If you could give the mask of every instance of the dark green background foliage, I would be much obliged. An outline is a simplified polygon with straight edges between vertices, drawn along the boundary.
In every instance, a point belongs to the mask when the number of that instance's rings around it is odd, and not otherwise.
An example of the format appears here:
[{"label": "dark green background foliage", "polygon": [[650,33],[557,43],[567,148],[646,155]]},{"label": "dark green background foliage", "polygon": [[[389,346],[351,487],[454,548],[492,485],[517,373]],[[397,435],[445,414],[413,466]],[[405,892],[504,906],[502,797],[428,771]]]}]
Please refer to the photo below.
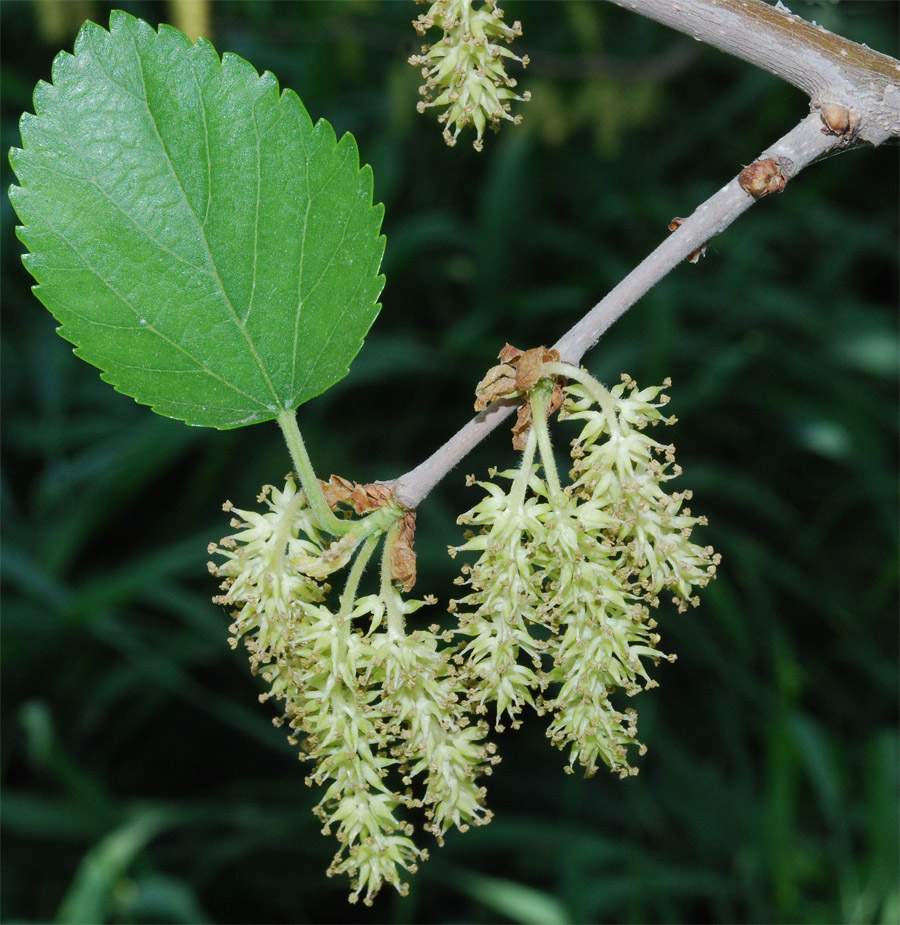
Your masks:
[{"label": "dark green background foliage", "polygon": [[[222,500],[249,505],[263,482],[279,480],[290,464],[274,424],[218,433],[160,418],[109,388],[54,332],[54,321],[30,294],[9,204],[3,197],[3,919],[7,921],[124,922],[587,922],[897,922],[897,147],[850,152],[815,165],[712,242],[703,262],[680,267],[626,315],[587,358],[594,373],[613,382],[623,370],[649,385],[670,374],[680,461],[724,563],[698,612],[660,615],[664,646],[680,659],[657,670],[662,687],[635,700],[648,750],[637,779],[567,776],[537,717],[501,738],[503,761],[489,784],[495,822],[433,851],[404,900],[386,890],[371,911],[346,904],[346,882],[323,877],[333,844],[319,835],[302,766],[261,705],[243,655],[226,647],[227,616],[211,604],[205,545],[228,530]],[[522,126],[488,138],[484,153],[444,147],[433,117],[415,114],[417,74],[404,60],[419,44],[408,22],[419,12],[410,2],[246,2],[216,2],[211,39],[296,90],[311,113],[355,134],[386,209],[385,308],[347,380],[301,410],[300,423],[320,471],[365,481],[396,476],[418,462],[470,416],[473,387],[506,339],[523,348],[553,341],[661,239],[672,216],[688,214],[804,114],[806,98],[767,74],[602,2],[507,2],[507,17],[524,21],[518,51],[533,58],[521,85],[534,93]],[[2,3],[3,148],[18,144],[17,119],[59,47],[69,48],[82,17],[106,24],[110,5]],[[514,462],[507,438],[498,433],[424,503],[419,517],[420,590],[449,598],[453,566],[442,550],[460,537],[453,518],[475,500],[462,475]],[[790,6],[855,40],[897,55],[897,4],[860,2]],[[124,1],[119,6],[154,23],[173,20],[170,6]]]}]

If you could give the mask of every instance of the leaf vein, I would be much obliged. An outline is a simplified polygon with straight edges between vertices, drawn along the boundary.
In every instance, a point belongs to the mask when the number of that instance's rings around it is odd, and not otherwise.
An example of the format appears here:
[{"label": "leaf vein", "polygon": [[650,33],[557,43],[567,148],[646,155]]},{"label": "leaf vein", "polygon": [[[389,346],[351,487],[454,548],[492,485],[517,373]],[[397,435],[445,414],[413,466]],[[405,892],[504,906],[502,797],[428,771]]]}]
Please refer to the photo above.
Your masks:
[{"label": "leaf vein", "polygon": [[296,382],[298,359],[299,336],[304,305],[303,288],[303,280],[305,261],[305,253],[309,220],[313,199],[310,174],[310,165],[311,159],[308,145],[304,144],[305,162],[305,173],[307,201],[302,227],[300,256],[298,268],[298,281],[297,304],[295,315],[292,351],[291,384],[290,399],[292,403],[297,393]]},{"label": "leaf vein", "polygon": [[198,105],[203,123],[206,176],[206,198],[203,221],[201,226],[204,230],[208,220],[212,202],[212,170],[210,142],[206,108],[203,98],[203,91],[197,74],[192,62],[190,70],[197,92]]},{"label": "leaf vein", "polygon": [[255,199],[253,260],[250,298],[246,314],[243,319],[243,323],[247,325],[254,306],[256,293],[259,256],[259,223],[262,182],[261,173],[261,147],[262,143],[257,116],[258,99],[253,105],[252,114],[256,144],[256,194]]},{"label": "leaf vein", "polygon": [[[322,356],[326,351],[337,332],[342,328],[344,319],[350,307],[354,302],[354,297],[364,283],[364,278],[360,273],[356,286],[351,295],[342,300],[342,307],[336,321],[331,325],[327,335],[318,350],[313,368],[317,367]],[[348,210],[340,240],[329,261],[328,266],[332,263],[334,256],[341,248],[346,237],[348,227],[353,216],[353,210]],[[313,288],[319,283],[324,275],[323,271]],[[345,159],[350,154],[349,150],[345,155]]]},{"label": "leaf vein", "polygon": [[[159,337],[164,342],[196,364],[203,372],[235,392],[242,395],[265,409],[265,404],[258,399],[239,388],[209,368],[206,364],[191,353],[185,348],[164,334],[150,322],[140,325],[141,314],[126,296],[118,290],[116,286],[97,272],[88,260],[84,257],[76,246],[57,228],[48,220],[47,223],[60,240],[66,244],[77,258],[81,260],[86,270],[97,279],[124,305],[130,309],[139,323],[140,329],[149,331]],[[67,308],[67,313],[96,325],[94,319]]]},{"label": "leaf vein", "polygon": [[[148,103],[146,103],[147,114],[170,171],[181,193],[186,206],[193,216],[202,239],[213,275],[227,307],[261,373],[274,401],[280,404],[280,399],[253,340],[250,336],[226,290],[211,250],[205,227],[200,222],[198,215],[190,202],[161,134],[154,114]],[[147,88],[146,75],[144,71],[143,62],[138,55],[141,78],[146,92]],[[132,43],[136,42],[132,36]]]},{"label": "leaf vein", "polygon": [[101,186],[91,174],[89,166],[70,140],[71,149],[78,157],[84,168],[85,173],[80,176],[73,176],[56,170],[50,167],[44,167],[38,168],[51,175],[61,176],[67,179],[86,182],[96,189],[104,199],[110,203],[134,228],[161,250],[167,254],[175,261],[183,264],[192,270],[213,277],[214,275],[209,268],[194,263],[174,251],[159,239],[143,225],[134,218],[132,214],[105,189]]}]

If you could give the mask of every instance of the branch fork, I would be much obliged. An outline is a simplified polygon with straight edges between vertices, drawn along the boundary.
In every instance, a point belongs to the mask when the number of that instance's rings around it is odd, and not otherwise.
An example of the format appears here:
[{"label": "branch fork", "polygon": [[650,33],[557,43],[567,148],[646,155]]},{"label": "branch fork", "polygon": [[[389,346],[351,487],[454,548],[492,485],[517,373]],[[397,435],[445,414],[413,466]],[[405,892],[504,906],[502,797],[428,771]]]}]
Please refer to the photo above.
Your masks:
[{"label": "branch fork", "polygon": [[[775,142],[737,176],[698,207],[690,217],[672,220],[670,235],[551,348],[562,361],[576,366],[603,333],[657,282],[684,260],[697,263],[711,237],[719,234],[761,197],[784,190],[786,184],[808,165],[832,151],[860,143],[876,145],[900,137],[900,61],[838,36],[791,13],[781,2],[774,6],[760,0],[611,0],[621,6],[665,24],[771,72],[805,91],[810,96],[810,111],[792,130]],[[414,510],[430,491],[465,455],[512,413],[515,403],[503,389],[519,376],[501,353],[501,361],[479,385],[478,414],[425,461],[390,484],[397,503]]]}]

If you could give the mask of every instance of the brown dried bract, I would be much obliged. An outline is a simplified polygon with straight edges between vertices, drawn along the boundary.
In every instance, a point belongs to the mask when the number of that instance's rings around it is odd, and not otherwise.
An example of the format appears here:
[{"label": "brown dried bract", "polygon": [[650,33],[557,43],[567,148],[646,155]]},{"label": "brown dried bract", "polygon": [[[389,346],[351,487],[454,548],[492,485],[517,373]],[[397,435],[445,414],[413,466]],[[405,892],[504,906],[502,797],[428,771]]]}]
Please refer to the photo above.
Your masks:
[{"label": "brown dried bract", "polygon": [[[392,500],[393,494],[389,485],[381,483],[358,484],[337,475],[332,475],[328,481],[319,480],[326,501],[333,510],[342,504],[351,505],[357,514],[362,515],[385,506]],[[399,582],[405,591],[410,591],[416,582],[416,555],[413,548],[416,518],[416,511],[406,511],[400,521],[399,533],[391,549],[390,556],[391,578]]]},{"label": "brown dried bract", "polygon": [[[695,265],[700,259],[705,256],[709,241],[704,243],[690,253],[685,260]],[[672,232],[676,230],[684,223],[685,219],[681,217],[674,217],[668,224],[668,230]]]},{"label": "brown dried bract", "polygon": [[515,366],[518,360],[522,356],[523,351],[507,343],[502,349],[498,357],[503,364],[508,364]]},{"label": "brown dried bract", "polygon": [[822,129],[822,134],[840,136],[842,144],[846,144],[854,139],[859,130],[860,124],[860,116],[852,109],[837,103],[830,102],[819,105],[819,114],[824,125]]},{"label": "brown dried bract", "polygon": [[416,579],[416,554],[413,547],[416,519],[416,511],[407,511],[401,521],[398,535],[391,549],[390,558],[391,578],[401,584],[404,591],[409,592],[414,586]]},{"label": "brown dried bract", "polygon": [[520,452],[524,450],[527,443],[528,436],[532,423],[532,411],[530,402],[526,402],[519,407],[517,411],[517,418],[516,422],[511,429],[513,436],[512,444],[514,449]]},{"label": "brown dried bract", "polygon": [[392,499],[392,492],[389,486],[381,483],[359,484],[336,475],[332,475],[328,481],[318,480],[328,505],[334,510],[340,504],[350,504],[357,514],[364,514],[384,506]]},{"label": "brown dried bract", "polygon": [[779,157],[765,157],[744,168],[738,176],[738,181],[742,188],[753,198],[758,199],[773,193],[780,193],[784,189],[794,166],[787,158]]},{"label": "brown dried bract", "polygon": [[560,353],[554,349],[549,350],[543,346],[525,351],[518,359],[515,365],[516,371],[516,389],[524,393],[531,390],[542,377],[544,363],[552,362],[560,362]]},{"label": "brown dried bract", "polygon": [[[475,411],[482,411],[489,403],[505,398],[514,398],[529,393],[542,378],[547,378],[544,368],[545,364],[560,361],[559,351],[541,346],[524,351],[507,343],[498,355],[501,363],[491,368],[476,388]],[[532,419],[530,403],[525,402],[518,410],[517,421],[512,429],[514,449],[523,450]],[[564,398],[563,389],[565,378],[557,375],[554,379],[554,389],[548,404],[548,416],[558,410]]]},{"label": "brown dried bract", "polygon": [[481,411],[489,404],[503,398],[513,398],[530,391],[543,376],[543,364],[549,362],[559,362],[560,358],[558,351],[541,347],[523,351],[507,343],[499,354],[500,364],[492,367],[476,387],[475,411]]},{"label": "brown dried bract", "polygon": [[511,397],[516,390],[516,364],[524,352],[507,343],[499,353],[500,364],[491,367],[485,376],[476,387],[475,410],[479,412],[493,402],[505,397]]},{"label": "brown dried bract", "polygon": [[503,363],[490,368],[485,376],[476,387],[476,400],[474,406],[478,413],[490,404],[504,397],[510,396],[516,391],[516,374],[513,366]]}]

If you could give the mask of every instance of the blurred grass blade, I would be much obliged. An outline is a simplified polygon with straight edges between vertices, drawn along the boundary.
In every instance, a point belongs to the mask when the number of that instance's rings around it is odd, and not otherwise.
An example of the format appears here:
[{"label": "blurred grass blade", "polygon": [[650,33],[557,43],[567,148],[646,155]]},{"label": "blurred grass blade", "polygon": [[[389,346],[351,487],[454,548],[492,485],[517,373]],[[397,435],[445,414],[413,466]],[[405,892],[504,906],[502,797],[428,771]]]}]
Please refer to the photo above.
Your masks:
[{"label": "blurred grass blade", "polygon": [[107,921],[114,893],[119,887],[133,861],[150,840],[170,822],[170,814],[156,811],[144,811],[102,839],[82,860],[71,885],[58,910],[57,921],[69,925],[94,925]]},{"label": "blurred grass blade", "polygon": [[467,873],[455,877],[454,884],[459,890],[494,912],[523,925],[565,925],[572,920],[564,904],[554,897],[546,893],[509,880]]},{"label": "blurred grass blade", "polygon": [[192,889],[180,879],[158,874],[140,876],[135,885],[135,891],[127,897],[123,914],[124,920],[132,922],[159,922],[186,923],[196,925],[210,921],[209,917],[200,906]]}]

